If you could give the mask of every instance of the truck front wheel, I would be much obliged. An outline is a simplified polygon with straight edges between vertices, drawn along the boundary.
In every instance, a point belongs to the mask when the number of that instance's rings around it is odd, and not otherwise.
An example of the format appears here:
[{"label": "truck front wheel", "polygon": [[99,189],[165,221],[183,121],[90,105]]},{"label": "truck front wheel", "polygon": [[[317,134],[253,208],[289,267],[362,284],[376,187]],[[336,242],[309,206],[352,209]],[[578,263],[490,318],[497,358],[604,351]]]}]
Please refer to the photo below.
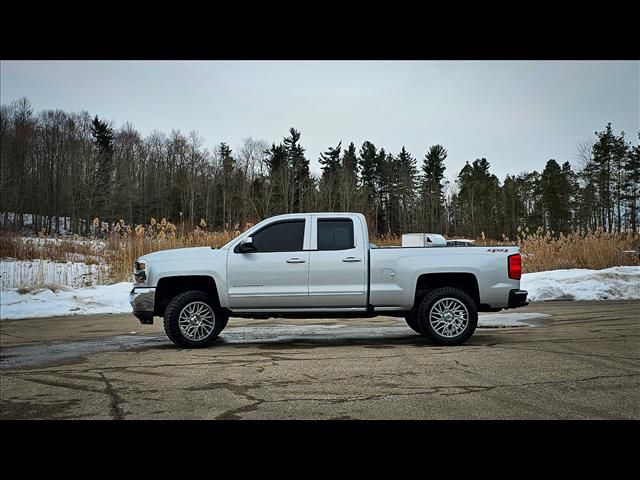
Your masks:
[{"label": "truck front wheel", "polygon": [[227,324],[228,318],[217,306],[213,296],[203,291],[188,291],[176,295],[169,303],[166,308],[164,318],[164,328],[167,335],[172,342],[180,347],[193,348],[199,348],[209,346],[217,337]]},{"label": "truck front wheel", "polygon": [[423,299],[418,310],[418,315],[423,335],[435,343],[441,345],[458,345],[464,343],[475,332],[478,317],[476,304],[472,298],[463,290],[451,287],[444,287],[429,292]]}]

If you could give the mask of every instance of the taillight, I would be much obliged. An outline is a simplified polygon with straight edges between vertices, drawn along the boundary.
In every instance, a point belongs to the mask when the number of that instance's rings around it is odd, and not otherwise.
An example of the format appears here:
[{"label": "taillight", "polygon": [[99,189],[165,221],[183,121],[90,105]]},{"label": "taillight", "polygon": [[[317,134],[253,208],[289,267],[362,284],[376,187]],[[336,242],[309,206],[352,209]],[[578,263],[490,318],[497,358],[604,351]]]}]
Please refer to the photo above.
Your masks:
[{"label": "taillight", "polygon": [[522,262],[521,255],[519,253],[508,256],[508,274],[509,278],[514,279],[520,280],[522,273]]}]

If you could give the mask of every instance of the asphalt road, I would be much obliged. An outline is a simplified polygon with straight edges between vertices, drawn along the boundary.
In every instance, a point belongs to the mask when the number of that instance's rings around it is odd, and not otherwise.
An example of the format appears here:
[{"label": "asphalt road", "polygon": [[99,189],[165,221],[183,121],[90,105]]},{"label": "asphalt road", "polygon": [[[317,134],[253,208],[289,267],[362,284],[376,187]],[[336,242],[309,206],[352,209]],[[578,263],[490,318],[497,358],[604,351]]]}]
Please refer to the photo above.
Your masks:
[{"label": "asphalt road", "polygon": [[216,345],[202,350],[182,350],[173,346],[165,336],[158,318],[153,326],[142,326],[132,315],[109,315],[4,321],[0,322],[0,419],[640,419],[640,301],[595,302],[553,302],[533,304],[517,311],[550,314],[536,325],[513,328],[482,328],[462,347],[440,347],[432,345],[409,329],[402,319],[386,317],[357,320],[231,320]]}]

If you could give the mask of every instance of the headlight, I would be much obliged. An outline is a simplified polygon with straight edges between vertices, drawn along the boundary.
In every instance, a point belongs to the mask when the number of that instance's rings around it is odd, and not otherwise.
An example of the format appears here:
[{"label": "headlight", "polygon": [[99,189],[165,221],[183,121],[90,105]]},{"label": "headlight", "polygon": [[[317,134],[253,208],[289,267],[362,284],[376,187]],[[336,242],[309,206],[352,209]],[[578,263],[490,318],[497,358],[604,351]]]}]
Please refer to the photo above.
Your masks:
[{"label": "headlight", "polygon": [[134,275],[133,273],[134,281],[134,286],[144,286],[146,283],[146,278],[147,280],[146,274],[147,262],[142,262],[136,261],[134,265]]}]

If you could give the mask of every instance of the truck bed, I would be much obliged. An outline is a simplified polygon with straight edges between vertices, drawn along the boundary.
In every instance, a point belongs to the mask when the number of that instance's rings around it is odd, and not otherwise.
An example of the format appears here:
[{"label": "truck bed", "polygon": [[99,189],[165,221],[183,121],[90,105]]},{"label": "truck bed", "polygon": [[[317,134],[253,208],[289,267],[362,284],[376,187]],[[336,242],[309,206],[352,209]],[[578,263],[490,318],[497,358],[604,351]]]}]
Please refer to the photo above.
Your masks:
[{"label": "truck bed", "polygon": [[508,307],[509,290],[519,288],[519,282],[508,277],[507,268],[508,256],[519,252],[518,246],[501,246],[443,247],[395,247],[373,248],[369,250],[370,274],[370,305],[391,310],[413,304],[417,281],[424,275],[460,273],[470,274],[476,279],[478,292],[482,302],[498,308]]}]

